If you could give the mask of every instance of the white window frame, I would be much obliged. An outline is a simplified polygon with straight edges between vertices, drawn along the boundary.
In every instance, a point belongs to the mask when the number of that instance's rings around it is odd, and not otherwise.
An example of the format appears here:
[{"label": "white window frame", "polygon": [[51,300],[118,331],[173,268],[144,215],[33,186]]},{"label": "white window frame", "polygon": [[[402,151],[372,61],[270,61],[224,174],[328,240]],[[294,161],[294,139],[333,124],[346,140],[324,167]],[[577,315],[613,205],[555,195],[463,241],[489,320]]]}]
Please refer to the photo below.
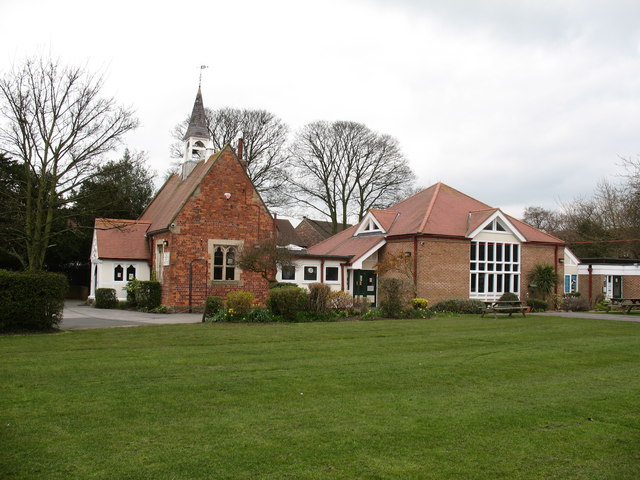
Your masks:
[{"label": "white window frame", "polygon": [[365,215],[353,236],[357,236],[362,234],[381,233],[386,233],[378,221],[371,212],[370,212]]},{"label": "white window frame", "polygon": [[[574,293],[578,291],[577,285],[578,277],[577,279],[577,274],[564,274],[564,279],[565,277],[563,289],[564,287],[564,293]],[[569,289],[567,289],[567,278],[569,278]]]},{"label": "white window frame", "polygon": [[[325,264],[324,271],[324,279],[325,283],[336,283],[336,284],[340,282],[340,267],[338,266],[332,265],[326,266]],[[334,280],[328,280],[327,270],[331,268],[335,268],[337,271],[337,278]]]},{"label": "white window frame", "polygon": [[[307,283],[311,283],[318,282],[318,278],[319,268],[317,265],[304,265],[303,268],[303,276],[302,278],[303,282]],[[307,269],[315,269],[315,278],[313,279],[306,279]]]},{"label": "white window frame", "polygon": [[[511,233],[501,220],[498,219],[500,218],[494,218],[493,220],[486,225],[483,229],[483,231],[488,231],[498,233],[505,233],[509,234]],[[498,224],[499,225],[501,229],[498,228]]]},{"label": "white window frame", "polygon": [[[470,261],[469,294],[470,298],[480,299],[489,301],[498,299],[503,293],[510,292],[520,296],[521,265],[521,257],[522,249],[521,244],[513,242],[471,241],[469,257]],[[513,255],[515,249],[517,254]],[[507,247],[509,252],[507,256]]]}]

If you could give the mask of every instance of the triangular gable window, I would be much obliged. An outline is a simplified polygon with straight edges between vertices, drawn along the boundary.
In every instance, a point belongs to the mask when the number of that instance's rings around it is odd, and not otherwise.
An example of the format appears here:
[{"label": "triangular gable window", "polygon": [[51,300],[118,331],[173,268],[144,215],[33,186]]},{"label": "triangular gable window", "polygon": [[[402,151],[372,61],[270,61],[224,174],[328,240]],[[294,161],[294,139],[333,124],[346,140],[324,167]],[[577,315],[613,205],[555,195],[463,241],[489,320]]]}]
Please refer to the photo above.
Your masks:
[{"label": "triangular gable window", "polygon": [[495,218],[482,229],[485,231],[492,231],[503,232],[507,232],[506,228],[501,221],[497,218]]},{"label": "triangular gable window", "polygon": [[371,232],[380,231],[382,230],[380,226],[371,218],[370,218],[365,225],[364,231],[367,232]]},{"label": "triangular gable window", "polygon": [[365,217],[360,225],[354,234],[355,236],[363,234],[378,233],[385,233],[381,226],[373,215],[369,213]]}]

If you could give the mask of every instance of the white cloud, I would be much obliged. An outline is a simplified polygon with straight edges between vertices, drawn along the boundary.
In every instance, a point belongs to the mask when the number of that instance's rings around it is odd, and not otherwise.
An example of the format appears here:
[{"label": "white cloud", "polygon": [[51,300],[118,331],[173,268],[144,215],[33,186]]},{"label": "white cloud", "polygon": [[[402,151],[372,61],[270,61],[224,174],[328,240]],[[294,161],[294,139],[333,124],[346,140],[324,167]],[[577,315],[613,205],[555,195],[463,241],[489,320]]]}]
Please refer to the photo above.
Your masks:
[{"label": "white cloud", "polygon": [[637,22],[640,6],[633,2],[570,1],[566,2],[515,1],[334,1],[318,3],[287,1],[198,2],[194,0],[171,3],[116,0],[103,5],[70,0],[55,2],[5,0],[0,8],[0,43],[5,47],[0,59],[0,71],[26,56],[50,51],[66,63],[86,63],[91,70],[107,71],[106,91],[136,108],[143,126],[127,138],[130,147],[148,151],[158,171],[169,165],[170,129],[190,111],[195,94],[200,64],[210,65],[203,78],[204,102],[209,107],[230,106],[269,109],[295,129],[313,120],[354,120],[397,137],[424,187],[441,180],[487,203],[516,211],[527,205],[555,207],[558,201],[589,194],[601,176],[616,174],[618,157],[640,153],[640,139],[635,131],[640,119],[640,98],[636,84],[639,73],[640,32]]}]

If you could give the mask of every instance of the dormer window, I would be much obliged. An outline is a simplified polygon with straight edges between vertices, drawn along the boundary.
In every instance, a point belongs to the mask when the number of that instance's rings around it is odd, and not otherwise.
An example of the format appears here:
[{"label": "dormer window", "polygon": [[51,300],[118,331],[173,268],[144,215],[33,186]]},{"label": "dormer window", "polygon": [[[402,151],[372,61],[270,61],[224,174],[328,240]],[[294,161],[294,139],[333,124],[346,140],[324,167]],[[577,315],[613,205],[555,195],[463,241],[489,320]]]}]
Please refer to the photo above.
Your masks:
[{"label": "dormer window", "polygon": [[493,220],[482,229],[485,231],[492,231],[503,232],[507,232],[507,230],[500,220],[496,218],[496,219]]},{"label": "dormer window", "polygon": [[369,217],[371,218],[366,219],[360,230],[361,233],[365,233],[382,232],[382,228],[380,226],[374,219],[375,218]]},{"label": "dormer window", "polygon": [[358,226],[353,236],[368,235],[377,235],[386,233],[379,220],[372,212],[368,212],[364,217]]}]

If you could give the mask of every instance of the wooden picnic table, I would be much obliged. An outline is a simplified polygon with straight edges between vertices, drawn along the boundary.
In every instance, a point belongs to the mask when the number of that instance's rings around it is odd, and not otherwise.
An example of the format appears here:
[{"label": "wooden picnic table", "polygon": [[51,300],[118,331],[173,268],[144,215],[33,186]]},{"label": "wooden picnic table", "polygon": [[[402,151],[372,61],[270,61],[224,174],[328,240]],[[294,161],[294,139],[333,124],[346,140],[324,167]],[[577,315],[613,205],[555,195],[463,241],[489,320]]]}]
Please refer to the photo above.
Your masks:
[{"label": "wooden picnic table", "polygon": [[635,310],[640,310],[640,298],[610,298],[610,306],[617,306],[626,311],[626,313],[630,313],[632,309]]},{"label": "wooden picnic table", "polygon": [[525,312],[530,308],[521,301],[485,301],[485,308],[481,316],[482,317],[488,313],[493,313],[495,319],[498,313],[507,313],[510,317],[514,313],[520,312],[523,316],[527,317],[526,316]]}]

